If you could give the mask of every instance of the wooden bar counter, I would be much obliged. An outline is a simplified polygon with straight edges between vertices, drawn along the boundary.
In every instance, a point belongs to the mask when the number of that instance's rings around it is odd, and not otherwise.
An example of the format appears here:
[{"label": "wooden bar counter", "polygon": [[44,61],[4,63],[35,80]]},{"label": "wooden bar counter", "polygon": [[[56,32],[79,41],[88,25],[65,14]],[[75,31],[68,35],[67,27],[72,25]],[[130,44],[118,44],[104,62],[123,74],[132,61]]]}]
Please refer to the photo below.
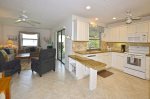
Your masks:
[{"label": "wooden bar counter", "polygon": [[11,77],[3,77],[1,78],[0,79],[0,93],[4,92],[6,99],[11,99],[10,90],[10,85]]},{"label": "wooden bar counter", "polygon": [[[78,79],[82,79],[86,73],[84,72],[86,72],[86,68],[90,69],[89,70],[89,71],[88,75],[90,76],[89,79],[89,88],[91,91],[95,89],[96,89],[97,85],[97,72],[105,69],[106,64],[101,62],[95,61],[94,60],[83,57],[76,55],[69,55],[68,57],[72,59],[69,59],[69,70],[71,73],[72,71],[76,73],[74,73]],[[70,69],[72,67],[73,65],[73,69]],[[70,62],[73,61],[75,62]]]}]

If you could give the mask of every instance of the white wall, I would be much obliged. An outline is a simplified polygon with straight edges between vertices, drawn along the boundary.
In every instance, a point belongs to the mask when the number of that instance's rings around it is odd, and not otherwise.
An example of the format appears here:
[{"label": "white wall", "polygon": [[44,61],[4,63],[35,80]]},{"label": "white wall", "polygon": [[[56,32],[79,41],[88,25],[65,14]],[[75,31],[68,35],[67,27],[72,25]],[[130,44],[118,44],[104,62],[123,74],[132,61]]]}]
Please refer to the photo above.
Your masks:
[{"label": "white wall", "polygon": [[[57,45],[57,31],[61,30],[61,29],[65,28],[65,35],[73,36],[72,35],[72,16],[69,17],[63,22],[59,25],[52,29],[53,30],[52,34],[53,36],[53,40],[55,43],[55,48],[58,48],[56,47]],[[68,59],[68,55],[72,54],[72,40],[70,39],[65,38],[65,46],[66,44],[65,49],[66,49],[65,58],[65,66],[68,70],[69,64]]]},{"label": "white wall", "polygon": [[3,44],[3,39],[2,41],[3,37],[2,30],[2,25],[0,25],[0,44]]},{"label": "white wall", "polygon": [[[7,25],[1,25],[2,29],[2,34],[3,34],[0,38],[1,40],[1,37],[2,37],[3,44],[7,44],[6,43],[8,39],[8,36],[11,35],[18,36],[19,32],[19,31],[32,32],[36,32],[40,33],[41,46],[42,48],[46,48],[47,46],[46,42],[42,39],[45,37],[50,37],[51,35],[51,33],[49,29],[45,29],[33,28],[19,27]],[[16,43],[17,45],[17,42]]]}]

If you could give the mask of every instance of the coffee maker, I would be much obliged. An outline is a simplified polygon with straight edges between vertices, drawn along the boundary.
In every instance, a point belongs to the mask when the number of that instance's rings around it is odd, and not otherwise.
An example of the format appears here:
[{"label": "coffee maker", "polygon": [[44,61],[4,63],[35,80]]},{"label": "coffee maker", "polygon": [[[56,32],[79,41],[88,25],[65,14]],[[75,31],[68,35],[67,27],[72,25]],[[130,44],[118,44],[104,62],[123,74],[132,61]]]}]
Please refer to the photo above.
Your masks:
[{"label": "coffee maker", "polygon": [[126,50],[126,45],[121,45],[121,52],[125,52]]}]

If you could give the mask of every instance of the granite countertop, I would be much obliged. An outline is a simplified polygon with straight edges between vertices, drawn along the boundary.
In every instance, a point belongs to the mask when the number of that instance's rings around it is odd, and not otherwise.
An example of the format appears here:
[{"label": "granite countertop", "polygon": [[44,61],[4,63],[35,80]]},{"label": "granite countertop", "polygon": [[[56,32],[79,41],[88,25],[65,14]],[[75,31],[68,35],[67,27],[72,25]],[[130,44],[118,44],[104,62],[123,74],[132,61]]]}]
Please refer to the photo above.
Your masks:
[{"label": "granite countertop", "polygon": [[100,71],[104,69],[105,69],[106,64],[101,62],[95,61],[94,60],[83,57],[76,55],[71,55],[67,56],[75,60],[88,67],[89,68],[96,69],[94,70]]},{"label": "granite countertop", "polygon": [[75,53],[84,55],[89,54],[94,54],[101,53],[112,52],[125,53],[123,52],[115,50],[109,51],[104,50],[106,51],[102,50],[104,51],[98,50],[93,50],[89,51],[76,51]]},{"label": "granite countertop", "polygon": [[[75,51],[75,53],[84,55],[89,54],[95,54],[100,53],[113,52],[121,53],[125,53],[126,52],[122,52],[117,50],[108,51],[104,50],[106,51],[102,50],[103,51],[99,50],[92,50],[90,51]],[[150,57],[150,53],[145,56]]]}]

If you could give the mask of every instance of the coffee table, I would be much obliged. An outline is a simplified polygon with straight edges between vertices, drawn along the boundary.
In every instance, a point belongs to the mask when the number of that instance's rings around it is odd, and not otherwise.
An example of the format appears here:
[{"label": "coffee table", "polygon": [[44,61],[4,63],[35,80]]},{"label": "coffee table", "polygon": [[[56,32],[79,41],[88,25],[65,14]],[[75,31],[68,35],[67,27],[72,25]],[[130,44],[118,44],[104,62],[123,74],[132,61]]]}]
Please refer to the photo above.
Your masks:
[{"label": "coffee table", "polygon": [[31,55],[30,57],[30,53],[21,53],[17,55],[16,58],[17,59],[28,59],[30,63]]}]

